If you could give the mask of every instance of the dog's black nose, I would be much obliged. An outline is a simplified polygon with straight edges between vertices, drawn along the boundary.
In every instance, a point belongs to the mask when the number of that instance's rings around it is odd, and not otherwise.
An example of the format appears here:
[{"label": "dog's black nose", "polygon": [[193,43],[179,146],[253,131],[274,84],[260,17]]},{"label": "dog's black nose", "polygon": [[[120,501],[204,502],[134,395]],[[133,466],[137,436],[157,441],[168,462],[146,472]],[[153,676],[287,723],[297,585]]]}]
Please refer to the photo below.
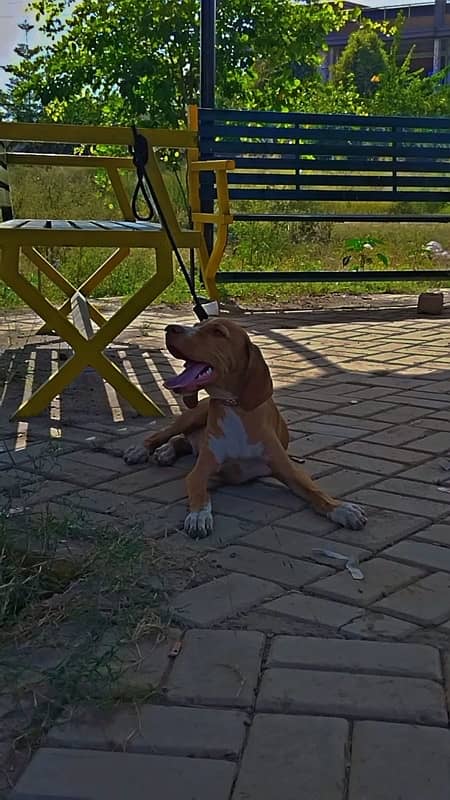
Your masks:
[{"label": "dog's black nose", "polygon": [[172,324],[166,327],[165,331],[169,334],[179,334],[184,332],[184,328],[182,325]]}]

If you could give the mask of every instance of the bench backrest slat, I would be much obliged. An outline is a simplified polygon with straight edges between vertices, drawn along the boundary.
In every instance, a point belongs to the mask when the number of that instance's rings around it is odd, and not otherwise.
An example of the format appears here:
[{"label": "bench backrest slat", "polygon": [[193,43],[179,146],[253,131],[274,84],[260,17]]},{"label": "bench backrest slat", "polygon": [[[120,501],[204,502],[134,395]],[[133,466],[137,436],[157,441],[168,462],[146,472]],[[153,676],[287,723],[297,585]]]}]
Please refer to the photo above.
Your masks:
[{"label": "bench backrest slat", "polygon": [[[229,174],[230,198],[236,200],[279,200],[364,201],[387,202],[394,201],[447,202],[450,197],[450,118],[382,117],[247,111],[199,109],[199,131],[200,155],[202,159],[226,158],[235,160],[236,170]],[[213,197],[216,191],[208,175],[202,179],[204,194]]]}]

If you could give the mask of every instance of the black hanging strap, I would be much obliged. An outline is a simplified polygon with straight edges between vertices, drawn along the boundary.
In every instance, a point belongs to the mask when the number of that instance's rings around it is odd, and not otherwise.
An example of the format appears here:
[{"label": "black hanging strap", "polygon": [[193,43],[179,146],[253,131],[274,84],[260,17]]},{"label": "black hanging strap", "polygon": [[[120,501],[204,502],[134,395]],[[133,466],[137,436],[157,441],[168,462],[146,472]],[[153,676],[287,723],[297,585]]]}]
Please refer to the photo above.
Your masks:
[{"label": "black hanging strap", "polygon": [[[129,146],[130,153],[133,157],[133,163],[136,169],[137,181],[132,200],[132,210],[136,220],[148,222],[153,219],[156,210],[161,224],[168,237],[183,275],[185,279],[194,302],[193,310],[200,322],[208,319],[208,315],[201,303],[195,290],[195,286],[181,255],[156,194],[153,190],[146,168],[148,161],[149,150],[147,138],[139,133],[133,124],[132,129],[134,142],[133,146]],[[137,202],[140,191],[150,214],[146,217],[140,216],[137,209]]]}]

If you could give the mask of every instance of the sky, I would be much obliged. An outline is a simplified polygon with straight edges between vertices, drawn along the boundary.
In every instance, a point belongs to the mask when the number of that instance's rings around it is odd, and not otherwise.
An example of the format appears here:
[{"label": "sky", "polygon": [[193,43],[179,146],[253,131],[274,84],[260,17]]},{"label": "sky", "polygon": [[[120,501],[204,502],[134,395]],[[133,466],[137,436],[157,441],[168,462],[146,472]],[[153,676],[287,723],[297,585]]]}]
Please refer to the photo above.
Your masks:
[{"label": "sky", "polygon": [[[24,33],[17,28],[18,23],[22,22],[26,16],[26,8],[29,0],[0,0],[0,65],[11,63],[17,59],[13,48],[20,42],[24,41]],[[0,72],[0,85],[4,85],[7,79],[6,75],[2,69]],[[31,31],[29,40],[30,44],[36,43],[36,31]]]}]

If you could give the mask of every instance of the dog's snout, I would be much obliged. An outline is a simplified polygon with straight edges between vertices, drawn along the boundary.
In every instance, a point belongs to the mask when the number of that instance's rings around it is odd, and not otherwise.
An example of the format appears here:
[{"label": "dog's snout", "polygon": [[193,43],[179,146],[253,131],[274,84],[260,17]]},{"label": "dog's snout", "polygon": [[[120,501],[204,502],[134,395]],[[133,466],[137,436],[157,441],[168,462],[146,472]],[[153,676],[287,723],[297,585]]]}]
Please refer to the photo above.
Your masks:
[{"label": "dog's snout", "polygon": [[165,329],[167,334],[180,334],[184,333],[184,326],[175,324],[170,324]]}]

